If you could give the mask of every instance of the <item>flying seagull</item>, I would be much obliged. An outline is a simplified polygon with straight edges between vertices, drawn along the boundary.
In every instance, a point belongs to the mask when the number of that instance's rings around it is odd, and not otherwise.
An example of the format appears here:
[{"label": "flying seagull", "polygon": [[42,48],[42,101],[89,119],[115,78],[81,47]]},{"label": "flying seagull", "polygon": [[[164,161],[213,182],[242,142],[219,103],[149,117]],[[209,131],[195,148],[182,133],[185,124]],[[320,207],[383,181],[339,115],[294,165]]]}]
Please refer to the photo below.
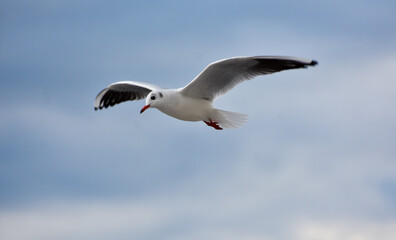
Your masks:
[{"label": "flying seagull", "polygon": [[307,60],[289,57],[265,56],[259,56],[255,57],[236,57],[217,61],[210,64],[192,81],[184,87],[177,89],[167,89],[146,83],[127,81],[116,82],[110,85],[99,93],[96,98],[94,104],[94,110],[110,107],[122,102],[129,101],[138,100],[146,98],[146,105],[141,109],[140,114],[149,108],[155,108],[168,115],[181,120],[188,121],[202,121],[217,130],[221,130],[224,128],[237,128],[243,125],[247,120],[247,115],[238,113],[221,110],[213,107],[213,101],[218,97],[224,94],[240,83],[260,75],[264,75],[290,69],[306,68],[317,64],[316,60]]}]

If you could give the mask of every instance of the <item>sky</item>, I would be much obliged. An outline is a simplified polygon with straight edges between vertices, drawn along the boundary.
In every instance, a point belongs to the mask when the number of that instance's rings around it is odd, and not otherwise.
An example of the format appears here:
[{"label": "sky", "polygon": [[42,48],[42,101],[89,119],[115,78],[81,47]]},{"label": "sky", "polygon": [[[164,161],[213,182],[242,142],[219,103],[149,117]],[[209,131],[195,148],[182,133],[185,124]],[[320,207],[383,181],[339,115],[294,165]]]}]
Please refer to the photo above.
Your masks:
[{"label": "sky", "polygon": [[[47,0],[41,1],[1,0],[0,5],[0,229],[0,238],[17,240],[76,239],[135,239],[139,240],[218,239],[364,240],[396,238],[396,87],[396,1],[341,0],[329,1],[253,1],[133,1]],[[128,80],[146,82],[169,88],[178,88],[187,84],[210,63],[229,56],[281,55],[317,60],[319,64],[313,68],[286,71],[253,79],[239,85],[214,103],[216,108],[249,114],[249,121],[240,129],[217,131],[200,122],[185,122],[171,118],[154,109],[138,114],[145,101],[127,102],[102,111],[94,111],[93,102],[98,92],[113,82]]]}]

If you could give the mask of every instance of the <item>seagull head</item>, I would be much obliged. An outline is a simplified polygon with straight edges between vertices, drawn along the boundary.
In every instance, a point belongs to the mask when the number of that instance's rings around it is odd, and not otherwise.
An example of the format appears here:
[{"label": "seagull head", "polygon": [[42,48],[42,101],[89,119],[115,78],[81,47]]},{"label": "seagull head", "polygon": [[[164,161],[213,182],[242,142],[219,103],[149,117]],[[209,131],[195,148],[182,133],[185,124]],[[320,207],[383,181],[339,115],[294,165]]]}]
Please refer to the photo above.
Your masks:
[{"label": "seagull head", "polygon": [[162,98],[163,98],[163,94],[161,92],[155,91],[151,91],[146,98],[146,105],[141,109],[140,113],[142,113],[146,110],[151,107],[156,108],[159,104],[160,103]]}]

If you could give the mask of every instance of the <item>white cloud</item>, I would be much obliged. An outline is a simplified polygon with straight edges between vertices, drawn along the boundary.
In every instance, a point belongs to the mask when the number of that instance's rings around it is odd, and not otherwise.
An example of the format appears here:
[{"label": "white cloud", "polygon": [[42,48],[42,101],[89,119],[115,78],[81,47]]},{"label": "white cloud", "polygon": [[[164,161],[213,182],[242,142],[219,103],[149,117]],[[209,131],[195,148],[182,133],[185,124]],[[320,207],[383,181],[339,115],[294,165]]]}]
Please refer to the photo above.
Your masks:
[{"label": "white cloud", "polygon": [[118,236],[122,237],[122,234],[132,233],[137,236],[141,233],[146,233],[153,229],[158,227],[163,221],[164,214],[160,212],[156,212],[156,208],[140,203],[129,204],[124,202],[102,203],[69,203],[55,202],[51,204],[37,208],[20,210],[15,212],[2,212],[0,219],[0,225],[2,229],[0,235],[2,239],[13,239],[17,240],[28,239],[97,239],[106,239],[106,236]]},{"label": "white cloud", "polygon": [[391,240],[396,238],[396,221],[381,221],[359,220],[346,221],[344,220],[336,221],[338,220],[326,221],[309,221],[301,221],[295,229],[295,240],[337,240],[341,239],[346,240],[373,240],[377,239],[386,240]]}]

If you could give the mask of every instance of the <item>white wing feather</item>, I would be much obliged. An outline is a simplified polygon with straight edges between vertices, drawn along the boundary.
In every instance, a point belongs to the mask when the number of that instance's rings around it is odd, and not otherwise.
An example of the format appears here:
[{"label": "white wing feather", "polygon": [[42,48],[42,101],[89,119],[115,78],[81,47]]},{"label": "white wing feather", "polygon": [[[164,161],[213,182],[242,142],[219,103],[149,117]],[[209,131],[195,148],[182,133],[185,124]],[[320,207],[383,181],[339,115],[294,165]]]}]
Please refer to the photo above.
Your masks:
[{"label": "white wing feather", "polygon": [[262,57],[236,57],[218,61],[210,64],[191,82],[183,88],[179,89],[179,90],[183,95],[194,98],[202,98],[211,101],[230,90],[238,84],[244,81],[259,75],[263,75],[290,69],[303,68],[316,65],[318,63],[313,60],[308,60],[286,57],[260,56]]}]

